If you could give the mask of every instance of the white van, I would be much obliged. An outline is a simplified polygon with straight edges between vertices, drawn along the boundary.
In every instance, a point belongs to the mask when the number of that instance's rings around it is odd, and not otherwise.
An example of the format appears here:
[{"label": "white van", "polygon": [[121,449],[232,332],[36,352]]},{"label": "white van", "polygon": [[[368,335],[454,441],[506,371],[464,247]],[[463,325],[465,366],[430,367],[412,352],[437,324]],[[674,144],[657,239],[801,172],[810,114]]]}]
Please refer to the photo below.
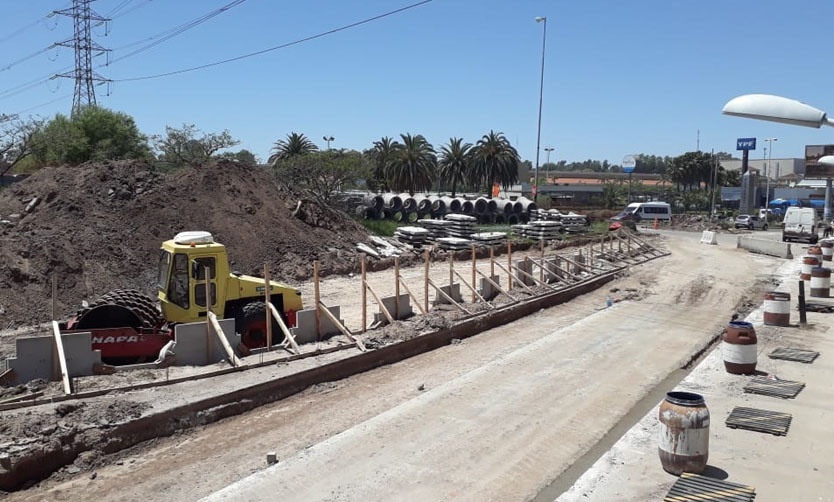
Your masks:
[{"label": "white van", "polygon": [[651,221],[656,220],[670,222],[672,216],[670,204],[663,202],[638,202],[629,204],[623,211],[612,218],[615,221]]},{"label": "white van", "polygon": [[789,207],[786,212],[783,222],[782,238],[783,242],[796,241],[805,241],[809,243],[814,244],[818,242],[817,223],[817,217],[816,210],[812,208]]}]

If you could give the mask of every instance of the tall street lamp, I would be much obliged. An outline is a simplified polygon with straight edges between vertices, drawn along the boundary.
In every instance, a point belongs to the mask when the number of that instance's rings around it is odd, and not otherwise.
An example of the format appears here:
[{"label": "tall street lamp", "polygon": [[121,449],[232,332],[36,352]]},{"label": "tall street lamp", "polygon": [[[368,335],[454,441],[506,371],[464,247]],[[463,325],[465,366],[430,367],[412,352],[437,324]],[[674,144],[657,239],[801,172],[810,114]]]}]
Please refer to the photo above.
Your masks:
[{"label": "tall street lamp", "polygon": [[[798,101],[778,96],[762,94],[750,94],[734,98],[725,104],[722,114],[809,127],[819,128],[823,125],[834,127],[834,120],[828,117],[826,112]],[[830,220],[832,213],[831,203],[832,199],[832,179],[829,175],[826,179],[824,220]]]},{"label": "tall street lamp", "polygon": [[764,141],[768,143],[768,157],[765,168],[766,184],[766,198],[765,213],[765,217],[767,217],[767,212],[769,209],[769,205],[770,199],[769,195],[770,179],[770,162],[772,158],[772,143],[779,140],[777,138],[765,138]]},{"label": "tall street lamp", "polygon": [[541,68],[540,91],[540,96],[538,112],[538,125],[537,134],[536,157],[536,162],[534,172],[534,178],[532,192],[533,198],[535,201],[537,195],[538,173],[540,148],[541,126],[544,75],[545,63],[546,33],[546,29],[547,17],[540,16],[535,18],[535,21],[543,23],[542,55]]},{"label": "tall street lamp", "polygon": [[335,138],[332,136],[325,136],[324,135],[323,140],[327,142],[327,150],[330,151],[330,143],[332,140],[333,142]]},{"label": "tall street lamp", "polygon": [[555,147],[545,147],[544,149],[546,153],[546,166],[547,164],[546,172],[546,183],[549,183],[549,178],[550,156],[550,152],[554,151]]}]

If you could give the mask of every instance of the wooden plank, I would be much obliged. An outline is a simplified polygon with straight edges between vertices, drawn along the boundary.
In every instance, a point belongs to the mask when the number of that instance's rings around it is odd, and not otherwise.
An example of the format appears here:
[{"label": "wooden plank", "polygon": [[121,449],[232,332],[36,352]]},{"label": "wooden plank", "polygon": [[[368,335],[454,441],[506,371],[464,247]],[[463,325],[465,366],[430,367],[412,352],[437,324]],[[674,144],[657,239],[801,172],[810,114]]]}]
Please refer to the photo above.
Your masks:
[{"label": "wooden plank", "polygon": [[296,354],[300,354],[300,349],[296,342],[294,336],[286,325],[283,319],[275,306],[271,303],[267,303],[267,306],[271,313],[273,319],[275,319],[281,330],[284,335],[286,341],[291,346],[293,350]]},{"label": "wooden plank", "polygon": [[430,279],[428,280],[429,284],[435,288],[436,292],[442,296],[462,311],[468,315],[472,315],[472,313],[466,309],[447,294]]},{"label": "wooden plank", "polygon": [[[553,290],[557,289],[547,283],[535,278],[532,274],[530,274],[523,270],[516,268],[517,272],[529,278],[539,285],[547,288]],[[531,262],[539,264],[534,259],[530,259]],[[540,270],[544,270],[543,269],[540,265]]]},{"label": "wooden plank", "polygon": [[[272,313],[273,309],[266,308],[266,313],[267,317],[266,321],[267,343],[266,347],[268,352],[272,350],[273,333],[272,332]],[[264,280],[265,302],[267,306],[271,304],[270,272],[267,264],[264,264]]]},{"label": "wooden plank", "polygon": [[485,279],[494,287],[499,291],[507,296],[513,300],[514,302],[518,302],[519,300],[511,295],[509,292],[501,288],[499,284],[492,280],[492,278],[487,276],[479,270],[476,272],[481,275]]},{"label": "wooden plank", "polygon": [[[235,367],[239,367],[244,366],[243,362],[238,358],[228,341],[217,319],[216,315],[212,312],[208,310],[207,314],[207,318],[212,329],[209,331],[213,331],[219,340],[227,355],[228,361]],[[210,304],[210,299],[208,296],[206,304]]]},{"label": "wooden plank", "polygon": [[339,321],[321,301],[318,305],[318,307],[325,316],[333,322],[336,327],[351,341],[355,343],[357,347],[360,351],[364,352],[367,350],[365,346],[362,341],[354,337],[350,330]]},{"label": "wooden plank", "polygon": [[52,322],[54,339],[55,341],[55,348],[57,352],[63,388],[65,394],[72,394],[72,387],[69,376],[67,363],[62,341],[62,336],[59,327],[58,322],[53,320]]},{"label": "wooden plank", "polygon": [[398,277],[398,280],[416,305],[423,315],[427,314],[427,310],[424,310],[423,306],[415,295],[411,291],[402,277]]},{"label": "wooden plank", "polygon": [[463,284],[469,288],[473,295],[473,303],[477,299],[485,303],[490,309],[495,308],[493,305],[488,302],[479,294],[475,288],[468,283],[466,281],[461,275],[456,272],[455,273]]},{"label": "wooden plank", "polygon": [[384,315],[390,324],[394,324],[394,320],[391,314],[381,301],[379,297],[371,287],[370,284],[366,285],[368,292],[369,290],[376,301],[381,311]]},{"label": "wooden plank", "polygon": [[[532,289],[522,282],[520,281],[515,281],[514,284],[518,284],[520,286],[528,292],[533,293]],[[497,266],[508,274],[508,276],[512,276],[512,272],[511,272],[505,268],[499,263],[496,262],[495,265]]]}]

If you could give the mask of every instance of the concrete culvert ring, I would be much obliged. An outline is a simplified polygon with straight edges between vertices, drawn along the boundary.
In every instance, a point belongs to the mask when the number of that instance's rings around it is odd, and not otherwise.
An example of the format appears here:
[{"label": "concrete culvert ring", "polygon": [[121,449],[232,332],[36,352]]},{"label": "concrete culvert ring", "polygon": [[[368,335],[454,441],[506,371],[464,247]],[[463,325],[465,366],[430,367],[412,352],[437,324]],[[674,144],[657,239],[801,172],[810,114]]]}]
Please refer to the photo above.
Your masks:
[{"label": "concrete culvert ring", "polygon": [[[251,349],[265,347],[267,343],[266,306],[264,302],[251,302],[243,306],[241,320],[241,330],[240,328],[241,341],[247,348]],[[276,320],[272,319],[272,339],[273,344],[282,343],[284,336]]]}]

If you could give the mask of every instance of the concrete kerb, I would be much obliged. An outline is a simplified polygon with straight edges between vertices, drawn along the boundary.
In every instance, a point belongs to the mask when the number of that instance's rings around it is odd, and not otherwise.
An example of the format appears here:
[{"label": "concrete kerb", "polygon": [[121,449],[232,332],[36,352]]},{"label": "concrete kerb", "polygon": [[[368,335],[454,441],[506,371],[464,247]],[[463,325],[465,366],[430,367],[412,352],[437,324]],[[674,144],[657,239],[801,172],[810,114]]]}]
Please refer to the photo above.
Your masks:
[{"label": "concrete kerb", "polygon": [[787,243],[779,242],[747,236],[739,236],[737,240],[737,248],[741,249],[745,249],[751,252],[773,256],[781,258],[792,259],[791,245]]}]

